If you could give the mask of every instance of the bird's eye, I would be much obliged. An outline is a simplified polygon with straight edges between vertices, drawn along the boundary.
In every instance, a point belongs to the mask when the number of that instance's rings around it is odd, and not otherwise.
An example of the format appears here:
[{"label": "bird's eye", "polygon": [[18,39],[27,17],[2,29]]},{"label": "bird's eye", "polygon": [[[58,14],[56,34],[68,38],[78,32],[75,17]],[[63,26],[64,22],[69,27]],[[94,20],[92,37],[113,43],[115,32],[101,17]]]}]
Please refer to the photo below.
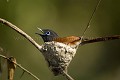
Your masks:
[{"label": "bird's eye", "polygon": [[46,31],[46,35],[50,35],[50,34],[49,30],[47,33]]}]

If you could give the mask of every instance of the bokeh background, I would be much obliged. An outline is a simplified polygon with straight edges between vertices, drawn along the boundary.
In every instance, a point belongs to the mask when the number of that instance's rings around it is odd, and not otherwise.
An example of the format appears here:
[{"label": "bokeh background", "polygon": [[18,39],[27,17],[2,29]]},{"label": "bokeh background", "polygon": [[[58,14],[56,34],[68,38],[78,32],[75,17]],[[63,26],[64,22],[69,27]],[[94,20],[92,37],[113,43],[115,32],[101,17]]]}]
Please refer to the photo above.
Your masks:
[{"label": "bokeh background", "polygon": [[[43,28],[41,29],[47,28],[51,29],[55,31],[61,36],[63,37],[72,35],[81,36],[88,22],[98,0],[0,0],[0,17],[5,19],[9,21],[17,26],[28,34],[40,44],[44,44],[42,40],[39,36],[35,35],[35,32],[39,32],[37,29],[37,27]],[[113,40],[115,41],[110,41],[97,43],[89,44],[84,46],[80,46],[78,50],[76,55],[70,65],[68,69],[68,73],[76,80],[120,80],[120,40]],[[44,58],[42,54],[28,41],[19,34],[10,28],[2,24],[0,24],[0,45],[4,50],[3,54],[7,56],[14,56],[17,60],[17,62],[30,71],[42,80],[65,80],[65,78],[61,76],[55,77],[52,73],[48,68]],[[91,24],[91,27],[87,30],[85,35],[83,36],[90,37],[95,37],[111,35],[120,34],[120,0],[102,0],[102,1],[97,11]],[[26,73],[20,78],[22,71],[21,69],[17,68],[15,72],[15,80],[33,80],[35,79]],[[6,65],[2,65],[2,66],[4,70],[3,72],[4,74],[0,80],[6,80],[7,78],[5,74],[6,72]]]}]

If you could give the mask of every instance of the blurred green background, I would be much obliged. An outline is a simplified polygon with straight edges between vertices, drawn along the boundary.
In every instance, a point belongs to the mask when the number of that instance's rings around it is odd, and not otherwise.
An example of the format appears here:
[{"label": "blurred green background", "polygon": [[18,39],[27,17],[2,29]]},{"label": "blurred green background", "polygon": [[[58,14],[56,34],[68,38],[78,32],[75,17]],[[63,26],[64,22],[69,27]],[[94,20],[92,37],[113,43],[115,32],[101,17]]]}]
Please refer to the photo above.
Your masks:
[{"label": "blurred green background", "polygon": [[[72,35],[81,36],[85,28],[98,0],[0,0],[0,17],[5,19],[9,21],[17,26],[28,34],[40,44],[44,44],[42,40],[39,36],[35,35],[35,32],[38,32],[37,27],[43,28],[41,29],[47,28],[51,29],[55,31],[61,36],[63,37]],[[84,46],[80,46],[78,50],[76,55],[70,65],[68,69],[68,73],[76,80],[120,80],[120,50],[119,52],[120,46],[120,40],[113,40],[115,41],[110,41],[91,44],[86,45]],[[9,56],[14,56],[17,60],[17,62],[30,71],[42,80],[64,80],[65,78],[61,76],[55,77],[52,73],[48,68],[44,58],[42,54],[28,41],[20,35],[13,30],[6,26],[2,24],[0,24],[0,46],[6,51],[2,54]],[[111,35],[120,34],[120,0],[102,0],[102,1],[97,11],[91,24],[91,27],[87,30],[85,35],[83,36],[90,37],[95,37]],[[20,78],[22,71],[21,69],[17,68],[15,74],[15,80],[33,80],[35,79],[26,73],[25,73],[21,79]]]}]

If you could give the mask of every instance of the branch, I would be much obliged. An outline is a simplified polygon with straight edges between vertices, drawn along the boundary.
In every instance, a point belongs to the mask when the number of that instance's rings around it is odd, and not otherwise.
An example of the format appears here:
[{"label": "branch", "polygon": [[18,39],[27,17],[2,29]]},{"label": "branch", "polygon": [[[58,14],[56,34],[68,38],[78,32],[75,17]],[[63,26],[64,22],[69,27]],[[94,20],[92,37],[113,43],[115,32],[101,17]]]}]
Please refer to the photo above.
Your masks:
[{"label": "branch", "polygon": [[39,50],[41,49],[41,46],[35,42],[32,38],[23,31],[16,26],[9,22],[1,18],[0,19],[0,23],[2,23],[6,25],[7,26],[8,26],[20,34],[28,40]]},{"label": "branch", "polygon": [[[41,46],[35,42],[32,38],[23,31],[16,26],[9,22],[1,18],[0,19],[0,23],[4,24],[9,27],[11,28],[20,34],[32,43],[38,50],[42,52],[46,60],[47,57],[47,59],[51,57],[50,55],[46,54],[48,55],[44,54],[47,53],[46,50],[47,49],[43,47],[46,47],[44,46],[49,47],[53,42],[49,44],[49,42],[47,45],[47,43],[43,46]],[[52,53],[54,55],[55,54],[59,54],[57,53],[61,54],[60,50],[57,52],[56,53],[57,49],[58,48],[54,49],[50,48],[50,50],[48,47],[48,52],[49,54]],[[18,64],[13,62],[15,64],[29,74],[38,80],[39,80],[39,79],[27,70]],[[67,79],[70,80],[75,80],[71,77],[69,76],[71,75],[66,74],[68,73],[63,72],[63,75],[66,76]],[[2,57],[6,59],[8,59],[8,58],[2,55],[0,55]],[[55,56],[55,60],[57,58],[59,58],[59,56]],[[53,45],[50,47],[55,47]],[[71,58],[70,57],[71,60],[70,61],[73,59]],[[68,66],[68,65],[66,62],[67,66]],[[53,53],[54,50],[54,54]],[[72,55],[71,57],[73,57]],[[58,47],[59,49],[59,46]],[[66,46],[65,45],[65,47],[66,47]],[[60,55],[60,57],[61,57],[61,56]],[[69,56],[68,55],[68,57],[69,57]],[[54,62],[54,61],[53,60],[53,62]],[[58,62],[57,61],[57,63],[58,63]],[[69,63],[69,62],[68,61],[68,63]]]},{"label": "branch", "polygon": [[69,74],[64,71],[63,72],[63,76],[64,76],[69,80],[74,80]]},{"label": "branch", "polygon": [[33,77],[37,80],[41,80],[29,71],[16,62],[11,60],[11,59],[5,56],[0,54],[0,58],[1,57],[13,63],[18,67],[20,68],[27,73]]}]

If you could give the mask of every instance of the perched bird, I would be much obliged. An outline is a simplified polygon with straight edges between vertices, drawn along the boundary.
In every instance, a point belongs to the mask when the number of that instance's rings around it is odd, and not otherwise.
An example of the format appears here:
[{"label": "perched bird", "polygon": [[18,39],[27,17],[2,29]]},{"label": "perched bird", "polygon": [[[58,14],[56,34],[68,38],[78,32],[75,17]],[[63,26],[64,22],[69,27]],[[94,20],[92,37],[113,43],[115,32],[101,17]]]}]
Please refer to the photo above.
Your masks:
[{"label": "perched bird", "polygon": [[35,33],[41,36],[44,41],[45,42],[49,42],[53,41],[58,42],[71,46],[76,46],[80,44],[81,37],[74,36],[64,37],[59,37],[57,33],[52,30],[48,29],[42,29],[38,28],[42,33],[43,34]]},{"label": "perched bird", "polygon": [[49,29],[42,29],[38,28],[42,33],[43,34],[37,33],[36,34],[40,35],[45,43],[43,46],[45,47],[43,48],[47,50],[46,51],[44,50],[42,51],[45,58],[48,63],[49,68],[50,67],[54,74],[55,75],[63,74],[63,72],[66,72],[67,74],[67,68],[69,64],[74,56],[79,45],[81,41],[81,38],[76,36],[63,37],[59,37],[57,33]]}]

